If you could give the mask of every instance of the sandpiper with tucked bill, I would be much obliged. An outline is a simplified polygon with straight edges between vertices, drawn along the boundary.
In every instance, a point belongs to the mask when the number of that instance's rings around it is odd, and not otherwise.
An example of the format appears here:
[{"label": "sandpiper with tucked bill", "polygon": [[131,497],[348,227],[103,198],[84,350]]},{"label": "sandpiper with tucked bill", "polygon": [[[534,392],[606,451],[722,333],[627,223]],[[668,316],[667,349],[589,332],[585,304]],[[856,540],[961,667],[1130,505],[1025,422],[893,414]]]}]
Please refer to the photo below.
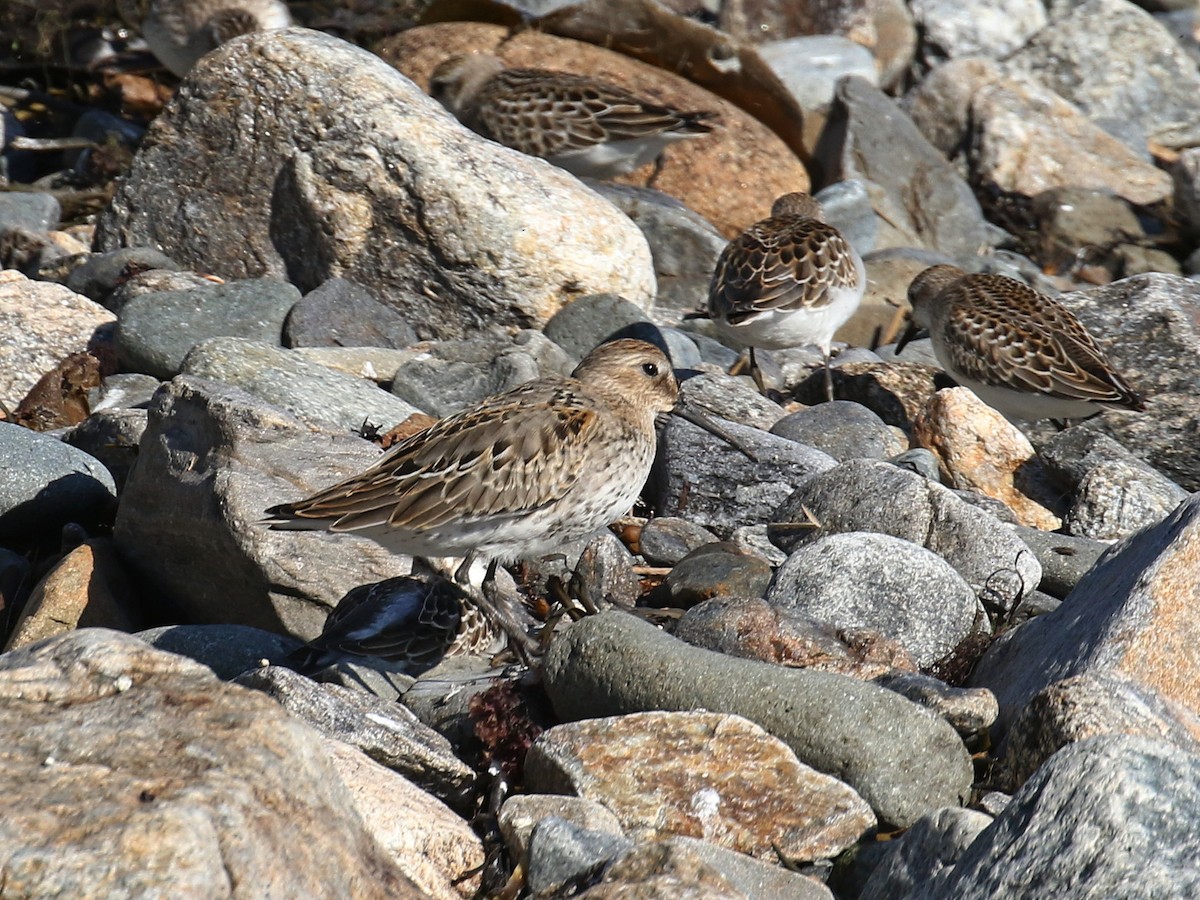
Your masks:
[{"label": "sandpiper with tucked bill", "polygon": [[179,77],[185,76],[199,58],[223,43],[239,35],[288,27],[292,21],[287,6],[279,0],[154,0],[142,25],[142,33],[152,53],[166,68]]},{"label": "sandpiper with tucked bill", "polygon": [[749,347],[751,371],[761,391],[764,387],[754,356],[754,348],[779,349],[808,345],[818,345],[825,357],[825,384],[827,399],[834,399],[830,361],[833,335],[856,311],[866,288],[865,268],[859,255],[837,228],[826,223],[821,205],[808,194],[796,192],[783,195],[773,203],[770,217],[754,224],[728,244],[719,258],[709,288],[708,313],[722,335]]},{"label": "sandpiper with tucked bill", "polygon": [[646,101],[618,86],[580,74],[533,68],[509,68],[496,56],[480,53],[449,57],[436,67],[430,78],[430,93],[472,131],[529,155],[540,157],[578,176],[604,179],[627,173],[658,159],[670,143],[709,134],[713,127],[705,122],[713,113],[701,111],[686,112]]},{"label": "sandpiper with tucked bill", "polygon": [[1013,278],[992,274],[970,274],[952,265],[937,265],[920,272],[907,290],[913,316],[909,329],[897,344],[897,356],[918,328],[927,328],[939,363],[956,382],[971,389],[980,399],[1007,417],[1029,420],[1048,418],[1059,420],[1087,417],[1107,408],[1139,411],[1145,409],[1143,400],[1116,370],[1091,334],[1063,304]]},{"label": "sandpiper with tucked bill", "polygon": [[[394,553],[430,558],[463,557],[454,580],[468,585],[471,562],[478,557],[490,561],[488,586],[497,563],[542,557],[609,524],[631,508],[649,474],[657,446],[655,422],[658,415],[673,412],[709,429],[743,452],[737,442],[707,419],[679,405],[679,387],[668,357],[655,345],[635,339],[621,339],[598,345],[568,376],[548,375],[487,398],[404,439],[368,469],[304,499],[270,508],[266,524],[275,529],[324,530],[368,536]],[[472,591],[475,601],[518,642],[509,618],[488,598]]]},{"label": "sandpiper with tucked bill", "polygon": [[359,586],[347,593],[328,616],[321,635],[289,654],[287,663],[303,674],[310,674],[342,660],[370,657],[393,663],[402,673],[417,676],[445,658],[463,654],[479,654],[498,647],[501,633],[462,588],[447,579],[436,576],[424,578],[405,576]]}]

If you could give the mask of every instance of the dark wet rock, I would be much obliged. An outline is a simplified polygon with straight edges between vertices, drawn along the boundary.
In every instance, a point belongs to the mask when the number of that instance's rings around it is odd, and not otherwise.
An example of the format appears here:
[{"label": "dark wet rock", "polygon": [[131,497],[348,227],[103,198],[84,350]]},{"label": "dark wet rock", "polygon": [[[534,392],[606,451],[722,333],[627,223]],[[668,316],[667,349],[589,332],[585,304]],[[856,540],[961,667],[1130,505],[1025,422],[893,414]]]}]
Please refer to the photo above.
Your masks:
[{"label": "dark wet rock", "polygon": [[770,564],[759,556],[744,553],[729,543],[723,542],[701,546],[676,563],[660,587],[650,595],[649,601],[655,605],[687,609],[709,598],[721,596],[758,597],[763,595],[771,581],[772,573]]},{"label": "dark wet rock", "polygon": [[65,283],[67,287],[115,310],[108,300],[117,288],[134,275],[150,270],[179,271],[179,265],[158,250],[150,247],[129,247],[123,249],[90,255],[85,262],[73,269]]},{"label": "dark wet rock", "polygon": [[705,544],[715,541],[715,536],[706,529],[684,518],[668,516],[659,516],[649,520],[641,530],[639,541],[639,551],[650,565],[673,566],[690,553]]}]

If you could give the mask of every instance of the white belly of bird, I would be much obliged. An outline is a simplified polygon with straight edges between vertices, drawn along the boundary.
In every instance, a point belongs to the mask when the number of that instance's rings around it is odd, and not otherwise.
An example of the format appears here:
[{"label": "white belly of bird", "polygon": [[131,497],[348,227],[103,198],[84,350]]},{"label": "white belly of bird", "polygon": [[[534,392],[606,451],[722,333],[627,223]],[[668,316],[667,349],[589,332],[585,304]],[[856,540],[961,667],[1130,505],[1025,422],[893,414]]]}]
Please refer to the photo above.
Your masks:
[{"label": "white belly of bird", "polygon": [[748,346],[767,349],[779,349],[815,345],[827,352],[837,330],[853,315],[861,299],[861,290],[842,288],[832,292],[833,301],[824,307],[768,310],[737,325],[718,322],[718,326],[725,335]]},{"label": "white belly of bird", "polygon": [[669,133],[638,139],[600,143],[582,149],[569,151],[548,157],[548,161],[578,176],[605,179],[629,173],[656,159],[667,145],[688,136]]},{"label": "white belly of bird", "polygon": [[1030,421],[1049,418],[1058,419],[1070,419],[1088,417],[1104,408],[1090,401],[1061,398],[1038,392],[1019,391],[1014,389],[980,382],[952,369],[939,357],[944,369],[962,386],[970,389],[979,399],[1006,417]]}]

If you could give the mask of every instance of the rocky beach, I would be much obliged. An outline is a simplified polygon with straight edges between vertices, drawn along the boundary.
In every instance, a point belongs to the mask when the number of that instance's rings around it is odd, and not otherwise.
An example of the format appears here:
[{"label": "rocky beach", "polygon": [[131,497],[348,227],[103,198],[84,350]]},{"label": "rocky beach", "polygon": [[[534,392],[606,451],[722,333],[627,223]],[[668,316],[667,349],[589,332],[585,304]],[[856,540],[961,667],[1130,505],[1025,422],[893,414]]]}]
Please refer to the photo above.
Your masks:
[{"label": "rocky beach", "polygon": [[[230,38],[177,77],[157,64],[131,5],[0,14],[0,325],[0,712],[8,738],[0,790],[0,897],[862,898],[1190,898],[1200,894],[1200,692],[1200,438],[1200,27],[1194,4],[1117,0],[696,0],[329,2],[291,3],[292,26]],[[430,424],[531,380],[566,377],[599,343],[635,337],[667,352],[684,402],[719,422],[740,447],[675,416],[660,417],[653,468],[629,514],[554,554],[501,567],[497,579],[534,651],[448,652],[420,667],[354,654],[301,675],[296,654],[361,602],[364,585],[429,585],[429,567],[357,533],[271,530],[265,513],[354,475]],[[1145,404],[1067,421],[1009,419],[947,376],[928,337],[898,348],[914,276],[938,264],[1015,279],[1059,301]],[[578,176],[472,132],[427,94],[437,64],[463,52],[599,78],[663,107],[705,112],[712,131],[670,144],[659,161],[608,181]],[[703,313],[719,254],[787,192],[811,192],[865,265],[866,295],[835,337],[829,400],[822,352],[814,346],[756,351],[761,387],[744,372],[743,349]]]}]

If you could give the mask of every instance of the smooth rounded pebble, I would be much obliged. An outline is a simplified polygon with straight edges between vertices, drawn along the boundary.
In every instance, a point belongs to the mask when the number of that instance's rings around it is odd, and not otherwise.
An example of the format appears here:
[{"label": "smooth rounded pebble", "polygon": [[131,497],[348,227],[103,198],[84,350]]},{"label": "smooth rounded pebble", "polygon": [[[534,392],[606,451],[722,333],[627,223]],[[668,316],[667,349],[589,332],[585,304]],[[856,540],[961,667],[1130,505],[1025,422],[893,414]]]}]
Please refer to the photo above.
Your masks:
[{"label": "smooth rounded pebble", "polygon": [[613,611],[579,621],[553,642],[544,662],[544,685],[557,714],[567,720],[617,715],[638,711],[705,709],[744,716],[788,744],[802,762],[848,783],[869,803],[882,822],[905,827],[933,808],[963,803],[973,778],[970,760],[960,739],[947,722],[896,694],[849,677],[738,659],[687,645],[632,616]]},{"label": "smooth rounded pebble", "polygon": [[116,489],[112,476],[99,461],[85,453],[52,437],[13,424],[0,422],[0,537],[21,540],[51,534],[68,522],[91,525],[107,516],[116,500]]}]

